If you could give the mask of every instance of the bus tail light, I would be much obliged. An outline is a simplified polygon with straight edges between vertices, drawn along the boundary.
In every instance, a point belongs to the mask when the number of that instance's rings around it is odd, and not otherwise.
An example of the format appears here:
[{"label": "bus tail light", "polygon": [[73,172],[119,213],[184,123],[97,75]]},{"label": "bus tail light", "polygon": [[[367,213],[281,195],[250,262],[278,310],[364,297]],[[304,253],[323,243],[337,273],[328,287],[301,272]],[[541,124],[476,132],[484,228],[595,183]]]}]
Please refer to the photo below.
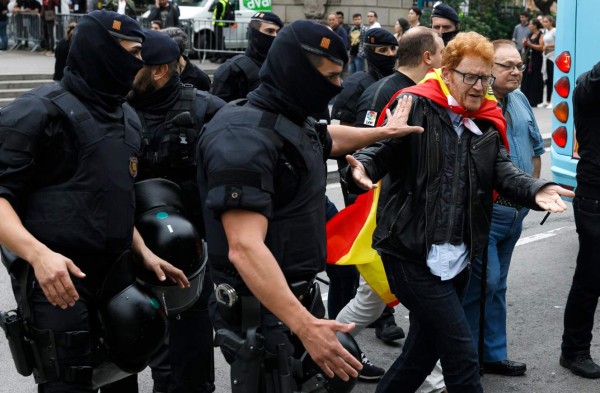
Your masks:
[{"label": "bus tail light", "polygon": [[569,52],[565,51],[560,54],[556,59],[555,63],[558,69],[564,73],[568,73],[570,71],[571,67],[571,56]]},{"label": "bus tail light", "polygon": [[570,82],[568,77],[564,76],[557,80],[557,81],[554,86],[554,88],[558,95],[563,98],[567,98],[569,94],[570,90]]},{"label": "bus tail light", "polygon": [[558,120],[563,123],[566,123],[568,119],[569,115],[569,108],[568,104],[564,101],[562,102],[561,102],[553,108],[553,113],[557,120]]},{"label": "bus tail light", "polygon": [[566,127],[562,126],[556,129],[552,134],[552,139],[553,141],[558,147],[563,148],[566,146],[567,142],[567,131]]}]

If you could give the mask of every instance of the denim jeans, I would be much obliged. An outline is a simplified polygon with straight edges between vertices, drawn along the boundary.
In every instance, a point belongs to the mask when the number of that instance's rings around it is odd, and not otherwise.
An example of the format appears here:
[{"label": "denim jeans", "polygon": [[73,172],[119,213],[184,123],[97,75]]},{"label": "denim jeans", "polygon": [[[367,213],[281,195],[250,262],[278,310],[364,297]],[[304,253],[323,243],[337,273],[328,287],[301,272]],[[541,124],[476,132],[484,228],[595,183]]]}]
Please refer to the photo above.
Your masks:
[{"label": "denim jeans", "polygon": [[[517,209],[510,207],[494,204],[493,209],[488,248],[484,337],[484,362],[491,362],[501,361],[507,359],[506,320],[506,303],[507,277],[513,251],[522,231],[522,222],[530,210],[526,208]],[[482,261],[479,256],[473,261],[471,275],[463,303],[463,307],[472,332],[475,348],[478,349],[479,332]]]},{"label": "denim jeans", "polygon": [[576,226],[579,237],[579,252],[577,257],[576,266],[571,289],[566,304],[564,320],[564,329],[561,349],[564,357],[571,358],[581,354],[589,354],[592,337],[592,332],[595,312],[600,294],[600,264],[597,247],[600,242],[600,200],[581,197],[576,196],[573,201],[573,208]]},{"label": "denim jeans", "polygon": [[351,56],[351,61],[349,65],[349,74],[351,74],[357,72],[364,71],[364,62],[365,60],[363,58],[356,55],[357,56]]},{"label": "denim jeans", "polygon": [[410,312],[410,328],[401,354],[388,370],[377,387],[376,393],[414,393],[433,369],[438,359],[441,361],[445,382],[449,392],[483,392],[479,377],[478,360],[469,326],[462,308],[461,302],[468,279],[469,269],[465,269],[452,280],[443,281],[432,274],[424,261],[407,260],[383,253],[382,258],[391,290]]}]

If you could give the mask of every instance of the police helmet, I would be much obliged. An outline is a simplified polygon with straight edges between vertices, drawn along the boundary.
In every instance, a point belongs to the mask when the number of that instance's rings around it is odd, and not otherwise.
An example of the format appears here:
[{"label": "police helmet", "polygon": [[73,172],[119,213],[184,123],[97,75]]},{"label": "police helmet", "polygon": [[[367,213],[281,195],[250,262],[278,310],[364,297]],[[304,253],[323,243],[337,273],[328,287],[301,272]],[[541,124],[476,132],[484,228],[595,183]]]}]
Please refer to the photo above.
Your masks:
[{"label": "police helmet", "polygon": [[139,372],[147,366],[152,356],[162,345],[167,329],[166,314],[159,301],[149,290],[139,283],[135,282],[129,286],[99,307],[99,315],[104,331],[104,342],[109,349],[111,360],[121,369],[130,373]]},{"label": "police helmet", "polygon": [[136,184],[135,188],[136,196],[136,226],[148,248],[158,256],[183,271],[190,282],[190,287],[182,289],[169,280],[159,281],[154,272],[148,270],[142,267],[138,269],[137,275],[138,281],[152,290],[159,298],[165,307],[168,313],[177,314],[184,311],[195,303],[199,297],[201,291],[207,260],[206,246],[195,227],[186,216],[181,190],[178,185],[165,179],[149,179]]},{"label": "police helmet", "polygon": [[156,297],[150,291],[135,280],[134,270],[135,256],[129,251],[125,251],[115,262],[107,274],[99,290],[98,318],[101,324],[100,334],[94,338],[93,365],[93,375],[92,382],[94,389],[123,378],[128,375],[139,372],[147,366],[155,353],[163,344],[167,329],[167,322],[165,309]]},{"label": "police helmet", "polygon": [[[332,378],[326,378],[325,387],[329,393],[348,393],[353,390],[357,382],[358,378],[354,378],[350,377],[348,381],[344,381],[336,375]],[[361,352],[353,336],[348,333],[338,332],[336,334],[337,338],[343,347],[353,356],[360,361],[361,359]],[[303,362],[303,369],[305,377],[308,377],[322,372],[310,356],[305,356]]]}]

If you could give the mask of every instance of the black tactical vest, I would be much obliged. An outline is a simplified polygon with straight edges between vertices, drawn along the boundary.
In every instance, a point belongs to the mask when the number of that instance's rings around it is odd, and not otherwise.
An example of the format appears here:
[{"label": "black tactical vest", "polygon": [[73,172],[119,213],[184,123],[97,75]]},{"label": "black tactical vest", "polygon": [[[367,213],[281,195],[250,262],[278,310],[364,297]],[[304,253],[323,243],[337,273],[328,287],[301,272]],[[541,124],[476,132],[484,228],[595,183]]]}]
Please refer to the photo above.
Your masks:
[{"label": "black tactical vest", "polygon": [[[288,282],[311,278],[324,269],[326,252],[325,217],[325,197],[326,175],[322,140],[314,125],[314,119],[307,120],[303,126],[299,126],[283,116],[256,109],[249,105],[238,106],[246,101],[241,99],[237,104],[228,106],[227,118],[240,118],[240,112],[248,128],[263,133],[267,136],[280,152],[274,175],[274,190],[266,190],[273,193],[273,215],[269,222],[265,243],[279,264]],[[212,232],[214,237],[209,236],[209,260],[216,270],[235,276],[236,272],[227,257],[227,240],[221,230],[217,231],[207,226],[207,232]],[[210,187],[218,184],[223,180],[212,177],[208,181]],[[207,157],[207,159],[218,159],[218,157]],[[258,178],[255,186],[260,187]],[[211,135],[202,136],[209,139]],[[245,143],[242,138],[239,143]]]},{"label": "black tactical vest", "polygon": [[40,241],[52,249],[62,252],[69,251],[91,253],[119,253],[130,247],[133,233],[134,211],[134,179],[137,174],[138,157],[141,141],[141,126],[133,109],[127,104],[122,105],[124,116],[122,127],[116,127],[108,132],[98,127],[97,121],[77,98],[60,87],[52,87],[45,96],[58,108],[56,115],[65,118],[66,131],[76,141],[78,154],[77,168],[72,176],[59,184],[54,184],[37,189],[29,193],[27,202],[22,219],[25,227]]}]

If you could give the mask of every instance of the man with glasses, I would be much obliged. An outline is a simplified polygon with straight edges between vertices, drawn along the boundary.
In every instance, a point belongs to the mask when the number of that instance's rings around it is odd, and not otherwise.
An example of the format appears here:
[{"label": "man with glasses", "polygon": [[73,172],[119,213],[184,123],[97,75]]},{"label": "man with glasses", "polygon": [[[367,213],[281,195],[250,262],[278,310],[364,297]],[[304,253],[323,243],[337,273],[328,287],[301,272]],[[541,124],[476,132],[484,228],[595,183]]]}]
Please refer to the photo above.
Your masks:
[{"label": "man with glasses", "polygon": [[[483,347],[478,350],[483,352],[483,368],[485,373],[513,376],[523,375],[526,370],[526,364],[509,360],[507,354],[506,319],[506,303],[507,277],[513,250],[521,234],[523,221],[530,209],[512,202],[501,195],[493,203],[491,227],[488,242],[487,259],[484,328],[480,334],[480,303],[482,268],[482,261],[479,257],[473,260],[471,278],[468,285],[463,305],[476,347],[479,340],[479,335],[484,334]],[[496,78],[492,88],[507,123],[507,136],[511,161],[519,168],[535,178],[539,178],[541,166],[541,155],[545,152],[542,138],[533,113],[526,97],[518,88],[520,84],[524,67],[520,54],[513,42],[508,40],[498,40],[493,42],[495,51],[492,72]]]},{"label": "man with glasses", "polygon": [[414,96],[407,123],[425,127],[424,133],[387,140],[373,145],[347,158],[352,168],[343,175],[351,192],[359,192],[377,187],[376,182],[388,175],[381,198],[387,202],[378,210],[377,225],[373,235],[373,246],[380,254],[392,292],[410,312],[410,328],[401,354],[380,382],[376,392],[415,392],[440,358],[447,390],[451,392],[482,392],[477,354],[468,322],[461,303],[469,277],[470,264],[484,252],[490,228],[494,189],[519,205],[556,212],[564,211],[567,207],[560,197],[575,194],[549,182],[535,179],[517,168],[507,154],[506,122],[493,96],[486,94],[493,83],[494,48],[486,38],[475,32],[458,34],[448,45],[443,53],[441,69],[431,71],[422,83],[406,89],[400,98],[408,94]]},{"label": "man with glasses", "polygon": [[374,28],[381,28],[381,26],[379,22],[378,21],[378,16],[376,12],[374,11],[368,11],[367,16],[367,20],[369,29]]}]

